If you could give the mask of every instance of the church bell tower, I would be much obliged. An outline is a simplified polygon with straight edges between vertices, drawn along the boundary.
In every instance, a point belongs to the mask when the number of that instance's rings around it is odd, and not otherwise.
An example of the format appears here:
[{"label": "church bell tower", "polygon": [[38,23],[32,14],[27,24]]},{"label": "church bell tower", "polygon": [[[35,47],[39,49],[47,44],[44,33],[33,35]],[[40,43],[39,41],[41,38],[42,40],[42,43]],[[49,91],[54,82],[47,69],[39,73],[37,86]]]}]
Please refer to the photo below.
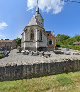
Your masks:
[{"label": "church bell tower", "polygon": [[31,20],[28,25],[28,27],[27,25],[24,29],[23,35],[22,33],[23,38],[22,36],[23,40],[22,41],[22,47],[25,49],[23,50],[27,49],[28,50],[32,50],[36,51],[40,49],[41,48],[46,48],[47,46],[47,40],[46,33],[44,27],[44,20],[40,12],[39,8],[39,4],[38,0],[37,0],[36,9],[36,11],[35,16],[34,14]]}]

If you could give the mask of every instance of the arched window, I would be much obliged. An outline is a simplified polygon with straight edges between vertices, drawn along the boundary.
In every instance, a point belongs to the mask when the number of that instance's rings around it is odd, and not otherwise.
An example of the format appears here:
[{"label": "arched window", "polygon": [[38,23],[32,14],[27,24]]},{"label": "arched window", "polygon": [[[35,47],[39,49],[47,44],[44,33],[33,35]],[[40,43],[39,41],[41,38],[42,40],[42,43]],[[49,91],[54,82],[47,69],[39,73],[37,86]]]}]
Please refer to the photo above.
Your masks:
[{"label": "arched window", "polygon": [[52,40],[50,40],[49,43],[49,45],[52,45]]},{"label": "arched window", "polygon": [[40,33],[39,38],[41,42],[42,40],[42,32],[40,30]]},{"label": "arched window", "polygon": [[34,40],[34,31],[32,29],[30,35],[30,40]]}]

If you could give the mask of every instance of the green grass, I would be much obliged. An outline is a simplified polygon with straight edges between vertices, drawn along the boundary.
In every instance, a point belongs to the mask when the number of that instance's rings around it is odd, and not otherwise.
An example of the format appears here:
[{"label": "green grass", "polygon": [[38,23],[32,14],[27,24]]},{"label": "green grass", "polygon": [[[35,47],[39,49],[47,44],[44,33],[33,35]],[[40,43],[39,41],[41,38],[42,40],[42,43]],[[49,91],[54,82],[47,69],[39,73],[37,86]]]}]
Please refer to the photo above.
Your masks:
[{"label": "green grass", "polygon": [[56,80],[58,81],[61,86],[67,86],[75,84],[74,83],[72,79],[70,79],[72,78],[68,76],[64,74],[62,75],[57,76]]},{"label": "green grass", "polygon": [[61,45],[62,48],[69,48],[75,50],[79,50],[80,52],[80,46],[70,45]]},{"label": "green grass", "polygon": [[0,82],[0,92],[80,92],[80,72],[74,72],[76,73],[62,74],[49,76],[43,77],[38,78],[28,79],[13,81]]}]

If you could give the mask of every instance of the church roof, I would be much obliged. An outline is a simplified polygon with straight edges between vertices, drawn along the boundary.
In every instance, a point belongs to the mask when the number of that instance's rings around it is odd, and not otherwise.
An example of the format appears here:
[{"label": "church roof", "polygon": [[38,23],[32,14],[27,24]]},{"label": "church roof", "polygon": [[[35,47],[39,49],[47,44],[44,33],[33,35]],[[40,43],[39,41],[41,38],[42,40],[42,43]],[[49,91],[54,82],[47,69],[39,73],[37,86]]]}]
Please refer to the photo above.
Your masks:
[{"label": "church roof", "polygon": [[51,31],[45,31],[50,34],[51,34]]},{"label": "church roof", "polygon": [[28,25],[29,26],[34,25],[38,25],[42,27],[44,27],[44,20],[39,11],[39,7],[36,11],[36,12],[35,16],[34,14],[31,20]]},{"label": "church roof", "polygon": [[35,15],[34,15],[28,25],[29,26],[33,25],[37,25],[37,24],[36,20]]}]

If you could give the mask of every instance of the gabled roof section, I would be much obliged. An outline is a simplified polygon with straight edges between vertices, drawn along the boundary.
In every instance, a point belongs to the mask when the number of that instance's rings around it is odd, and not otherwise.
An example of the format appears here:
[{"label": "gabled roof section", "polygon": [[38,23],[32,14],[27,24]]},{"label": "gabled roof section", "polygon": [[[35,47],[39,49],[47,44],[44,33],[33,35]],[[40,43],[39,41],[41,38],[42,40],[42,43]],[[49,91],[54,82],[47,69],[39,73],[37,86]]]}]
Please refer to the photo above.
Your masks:
[{"label": "gabled roof section", "polygon": [[33,25],[37,25],[37,24],[36,20],[35,15],[34,15],[28,25],[29,26]]},{"label": "gabled roof section", "polygon": [[51,31],[45,31],[50,34],[51,34]]},{"label": "gabled roof section", "polygon": [[28,25],[29,26],[34,25],[38,25],[42,27],[44,27],[44,20],[39,11],[39,7],[36,11],[35,16],[34,14],[31,20]]}]

